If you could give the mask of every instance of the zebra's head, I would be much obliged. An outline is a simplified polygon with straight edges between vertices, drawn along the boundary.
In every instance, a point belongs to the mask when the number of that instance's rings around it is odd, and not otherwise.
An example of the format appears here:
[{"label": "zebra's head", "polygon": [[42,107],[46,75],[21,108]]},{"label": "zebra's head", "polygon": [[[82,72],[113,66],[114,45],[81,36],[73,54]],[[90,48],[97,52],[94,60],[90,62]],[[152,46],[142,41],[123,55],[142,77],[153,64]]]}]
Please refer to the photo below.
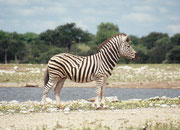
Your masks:
[{"label": "zebra's head", "polygon": [[126,34],[122,34],[121,40],[122,42],[121,41],[120,55],[128,59],[132,59],[130,60],[135,61],[138,59],[138,55],[136,51],[130,46],[130,39]]}]

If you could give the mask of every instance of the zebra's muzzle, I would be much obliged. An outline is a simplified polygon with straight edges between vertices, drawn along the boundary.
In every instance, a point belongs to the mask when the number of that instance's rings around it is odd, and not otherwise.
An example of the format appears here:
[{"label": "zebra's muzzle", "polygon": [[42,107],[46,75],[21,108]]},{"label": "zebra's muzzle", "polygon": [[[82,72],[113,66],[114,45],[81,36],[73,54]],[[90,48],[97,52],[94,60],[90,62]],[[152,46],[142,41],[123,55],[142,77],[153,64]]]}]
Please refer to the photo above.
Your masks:
[{"label": "zebra's muzzle", "polygon": [[138,57],[138,54],[136,52],[134,58],[132,58],[132,61],[137,61]]}]

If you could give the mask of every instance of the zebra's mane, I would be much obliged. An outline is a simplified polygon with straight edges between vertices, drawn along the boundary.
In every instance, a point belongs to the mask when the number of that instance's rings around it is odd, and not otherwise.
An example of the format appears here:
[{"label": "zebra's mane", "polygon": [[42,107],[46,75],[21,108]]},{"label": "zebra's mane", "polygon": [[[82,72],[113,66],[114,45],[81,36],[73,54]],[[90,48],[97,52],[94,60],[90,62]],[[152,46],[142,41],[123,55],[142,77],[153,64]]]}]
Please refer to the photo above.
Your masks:
[{"label": "zebra's mane", "polygon": [[[102,49],[104,45],[105,46],[109,41],[117,36],[121,36],[119,35],[123,36],[127,36],[125,33],[119,33],[121,34],[117,34],[106,40],[101,44],[100,45],[98,48],[99,52],[101,49],[101,47]],[[129,39],[131,38],[127,37],[126,41],[129,42],[131,40]]]}]

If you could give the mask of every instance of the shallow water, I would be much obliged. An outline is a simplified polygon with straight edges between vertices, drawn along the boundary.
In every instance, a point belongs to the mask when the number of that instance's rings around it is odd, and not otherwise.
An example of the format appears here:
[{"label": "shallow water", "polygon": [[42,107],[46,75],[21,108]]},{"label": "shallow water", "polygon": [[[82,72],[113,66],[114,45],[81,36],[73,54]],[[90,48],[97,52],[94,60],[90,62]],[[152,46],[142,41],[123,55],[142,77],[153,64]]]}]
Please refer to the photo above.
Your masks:
[{"label": "shallow water", "polygon": [[[117,96],[119,100],[138,99],[146,99],[148,98],[157,96],[162,97],[162,96],[171,97],[171,98],[180,96],[180,89],[145,89],[127,88],[106,88],[105,91],[105,96]],[[41,88],[10,88],[0,87],[0,101],[9,101],[16,100],[22,102],[30,100],[33,101],[40,101],[41,99],[43,89]],[[92,97],[95,97],[95,88],[63,88],[61,92],[61,100],[65,101],[72,100],[84,99],[86,100]],[[55,100],[54,93],[54,92],[55,91],[51,90],[48,96],[49,97],[54,100]]]}]

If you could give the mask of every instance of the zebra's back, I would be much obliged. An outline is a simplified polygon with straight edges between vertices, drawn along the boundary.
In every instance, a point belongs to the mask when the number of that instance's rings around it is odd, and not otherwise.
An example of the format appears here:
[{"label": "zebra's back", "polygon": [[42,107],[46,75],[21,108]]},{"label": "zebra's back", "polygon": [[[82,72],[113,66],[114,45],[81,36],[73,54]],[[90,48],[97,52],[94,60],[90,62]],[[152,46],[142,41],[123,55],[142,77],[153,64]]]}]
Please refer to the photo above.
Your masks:
[{"label": "zebra's back", "polygon": [[93,80],[95,72],[95,68],[97,71],[97,65],[95,65],[96,60],[97,60],[95,55],[85,57],[79,56],[74,55],[66,53],[62,53],[57,55],[56,55],[51,58],[48,63],[48,69],[50,76],[50,77],[54,78],[55,77],[63,78],[67,78],[73,81],[81,83],[88,82],[94,81]]}]

